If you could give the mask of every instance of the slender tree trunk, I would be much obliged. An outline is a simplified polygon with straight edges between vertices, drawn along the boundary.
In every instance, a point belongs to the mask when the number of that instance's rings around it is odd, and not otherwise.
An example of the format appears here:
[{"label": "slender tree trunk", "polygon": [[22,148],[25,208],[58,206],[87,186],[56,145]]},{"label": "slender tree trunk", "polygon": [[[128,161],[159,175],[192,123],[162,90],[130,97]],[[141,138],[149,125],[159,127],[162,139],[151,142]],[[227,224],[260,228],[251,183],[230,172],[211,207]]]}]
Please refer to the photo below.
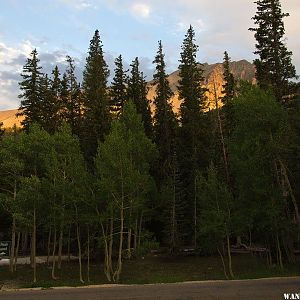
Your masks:
[{"label": "slender tree trunk", "polygon": [[113,209],[112,207],[111,212],[110,227],[109,244],[109,250],[108,260],[109,270],[112,277],[113,271],[112,259],[113,245],[113,239],[114,221],[114,214]]},{"label": "slender tree trunk", "polygon": [[17,241],[15,253],[14,267],[14,271],[18,270],[17,269],[17,264],[19,249],[21,234],[21,232],[18,232],[17,239]]},{"label": "slender tree trunk", "polygon": [[134,237],[134,250],[136,253],[137,247],[137,243],[138,227],[138,218],[137,216],[135,222]]},{"label": "slender tree trunk", "polygon": [[63,239],[63,226],[61,223],[60,228],[59,242],[58,249],[58,267],[59,271],[61,269],[62,259],[62,255]]},{"label": "slender tree trunk", "polygon": [[[14,263],[15,249],[16,231],[16,221],[15,216],[13,216],[12,233],[11,241],[10,258],[10,266],[9,268],[11,273],[15,272],[14,271]],[[16,201],[17,191],[17,182],[15,178],[14,182],[13,199],[14,203]]]},{"label": "slender tree trunk", "polygon": [[15,217],[13,217],[12,228],[11,246],[10,253],[10,264],[9,268],[11,273],[15,272],[14,271],[14,264],[15,252],[15,248],[16,232],[16,222]]},{"label": "slender tree trunk", "polygon": [[71,237],[71,224],[69,225],[68,236],[68,243],[67,247],[68,257],[68,262],[70,262],[70,251]]},{"label": "slender tree trunk", "polygon": [[114,282],[118,282],[119,280],[122,269],[122,256],[123,244],[123,240],[124,220],[124,188],[123,171],[121,167],[121,198],[120,217],[120,229],[119,248],[118,255],[117,268],[113,276],[113,278]]},{"label": "slender tree trunk", "polygon": [[31,232],[30,247],[30,266],[33,270],[33,245],[32,247],[33,243],[33,239],[32,230]]},{"label": "slender tree trunk", "polygon": [[231,254],[230,245],[230,241],[228,232],[226,233],[227,245],[228,261],[228,265],[229,273],[232,279],[234,278],[234,276],[232,268],[232,261]]},{"label": "slender tree trunk", "polygon": [[104,243],[105,256],[104,259],[104,273],[108,281],[111,282],[111,274],[109,264],[109,253],[108,246],[107,235],[104,229],[102,222],[101,221],[101,226],[102,232]]},{"label": "slender tree trunk", "polygon": [[283,270],[282,254],[280,245],[279,236],[277,232],[276,236],[277,248],[278,258],[278,262],[280,266],[280,269]]},{"label": "slender tree trunk", "polygon": [[291,197],[294,208],[296,220],[297,224],[300,225],[300,218],[299,209],[296,198],[295,197],[293,190],[291,186],[291,184],[288,176],[286,167],[282,160],[279,157],[278,159],[279,163],[281,167],[283,176],[284,176],[285,181],[288,188],[289,193]]},{"label": "slender tree trunk", "polygon": [[47,265],[49,266],[50,249],[51,241],[52,227],[50,226],[49,232],[48,235],[47,250]]},{"label": "slender tree trunk", "polygon": [[87,225],[87,236],[88,234],[87,241],[87,281],[90,282],[90,234],[89,225]]},{"label": "slender tree trunk", "polygon": [[53,243],[52,260],[52,271],[51,273],[52,279],[56,280],[58,278],[55,275],[56,256],[56,252],[57,236],[57,232],[56,225],[54,225],[54,230]]},{"label": "slender tree trunk", "polygon": [[132,230],[130,227],[128,230],[127,245],[127,251],[128,259],[130,259],[132,254],[131,253],[131,244]]},{"label": "slender tree trunk", "polygon": [[143,210],[141,213],[139,225],[138,241],[138,249],[140,248],[141,242],[142,227],[143,219]]},{"label": "slender tree trunk", "polygon": [[230,184],[230,180],[228,163],[226,146],[225,145],[225,141],[223,132],[223,128],[219,110],[218,100],[215,82],[215,78],[213,81],[214,91],[215,104],[216,108],[218,124],[220,136],[222,147],[223,158],[225,171],[226,178],[228,185]]},{"label": "slender tree trunk", "polygon": [[36,209],[34,206],[33,217],[33,224],[32,241],[32,246],[33,266],[33,281],[35,284],[37,280],[36,273]]},{"label": "slender tree trunk", "polygon": [[76,229],[77,235],[78,251],[79,268],[79,274],[80,282],[83,283],[84,283],[82,275],[82,260],[81,245],[80,234],[80,230],[79,225],[77,220],[76,222]]},{"label": "slender tree trunk", "polygon": [[117,268],[114,274],[113,279],[116,282],[118,282],[122,271],[122,253],[123,247],[124,223],[124,204],[122,199],[122,202],[120,212],[120,233],[119,248],[118,255]]},{"label": "slender tree trunk", "polygon": [[218,246],[217,250],[220,256],[222,263],[224,274],[227,280],[229,279],[226,269],[226,267],[223,255],[221,251],[220,252],[219,248]]}]

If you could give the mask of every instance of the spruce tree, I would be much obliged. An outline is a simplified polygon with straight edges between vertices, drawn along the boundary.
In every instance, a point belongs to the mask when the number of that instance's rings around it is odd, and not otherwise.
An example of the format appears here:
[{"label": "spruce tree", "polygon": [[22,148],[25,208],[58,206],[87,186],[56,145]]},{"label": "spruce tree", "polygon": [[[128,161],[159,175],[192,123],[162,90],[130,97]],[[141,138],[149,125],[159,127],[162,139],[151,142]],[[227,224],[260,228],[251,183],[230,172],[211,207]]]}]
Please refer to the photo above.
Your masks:
[{"label": "spruce tree", "polygon": [[65,74],[63,75],[61,95],[61,98],[63,110],[63,115],[64,119],[70,126],[73,134],[80,135],[80,127],[82,116],[82,98],[80,86],[77,81],[75,73],[75,67],[74,60],[69,56],[66,57],[68,65]]},{"label": "spruce tree", "polygon": [[103,141],[105,136],[108,132],[110,127],[109,98],[107,87],[107,83],[109,74],[109,70],[104,58],[102,44],[98,30],[96,30],[94,36],[90,42],[89,51],[83,76],[84,104],[85,109],[84,122],[84,141],[86,158],[90,158],[95,156],[97,149],[97,144],[98,140]]},{"label": "spruce tree", "polygon": [[40,85],[39,90],[40,88],[40,100],[41,104],[40,119],[40,124],[43,129],[49,132],[50,132],[50,129],[51,125],[49,121],[51,117],[52,103],[50,88],[51,84],[47,74],[45,74],[40,80]]},{"label": "spruce tree", "polygon": [[60,77],[59,79],[60,74],[57,65],[52,72],[53,79],[48,79],[48,75],[45,75],[41,80],[41,100],[43,109],[41,111],[41,118],[42,126],[47,132],[52,133],[56,131],[60,124],[59,114],[60,110]]},{"label": "spruce tree", "polygon": [[128,99],[132,100],[136,107],[138,113],[142,115],[142,119],[147,137],[153,139],[152,121],[151,112],[149,102],[147,98],[147,91],[148,93],[147,85],[143,73],[139,69],[139,61],[137,57],[133,61],[131,65],[131,74],[128,81],[128,91],[127,95]]},{"label": "spruce tree", "polygon": [[156,96],[154,98],[155,111],[154,120],[154,139],[157,145],[159,152],[159,167],[160,171],[159,178],[159,183],[164,178],[168,177],[172,168],[172,160],[175,149],[175,133],[176,119],[170,101],[173,94],[169,84],[168,77],[166,73],[166,65],[165,65],[163,49],[161,41],[159,41],[158,51],[153,63],[156,64],[156,71],[154,75],[153,85],[155,85]]},{"label": "spruce tree", "polygon": [[197,232],[197,210],[196,183],[196,173],[198,168],[206,166],[205,156],[206,146],[204,141],[208,134],[205,130],[205,120],[203,111],[205,107],[205,89],[200,86],[203,79],[203,71],[200,64],[197,62],[196,58],[198,47],[195,43],[195,34],[194,29],[190,26],[183,42],[179,70],[179,74],[180,78],[178,87],[179,97],[181,101],[180,110],[180,121],[181,125],[180,132],[180,150],[178,153],[180,156],[179,160],[181,165],[181,174],[184,188],[184,196],[186,208],[186,214],[185,219],[194,221],[191,229],[191,221],[187,225],[187,239],[191,240],[191,233],[193,233],[194,246],[197,246],[196,240]]},{"label": "spruce tree", "polygon": [[260,87],[264,89],[271,87],[278,102],[282,101],[282,96],[289,94],[289,79],[296,78],[296,71],[291,59],[293,53],[287,49],[284,38],[285,30],[283,20],[283,18],[290,15],[282,12],[281,5],[279,0],[258,0],[255,2],[257,5],[257,10],[256,15],[252,18],[257,27],[248,29],[255,32],[256,48],[255,54],[259,55],[259,58],[255,59],[254,62],[256,69],[256,78]]},{"label": "spruce tree", "polygon": [[52,132],[56,131],[61,124],[61,120],[60,116],[61,110],[61,101],[60,97],[61,85],[60,73],[58,68],[56,65],[54,69],[52,72],[52,77],[50,91],[51,91],[52,105],[51,116]]},{"label": "spruce tree", "polygon": [[19,84],[22,93],[19,96],[21,102],[17,116],[24,116],[24,119],[21,123],[27,131],[29,126],[33,123],[41,123],[41,109],[42,111],[41,103],[40,86],[40,82],[42,77],[41,68],[39,65],[38,53],[35,48],[31,53],[26,63],[23,67],[23,71],[21,75],[23,79]]},{"label": "spruce tree", "polygon": [[112,83],[110,95],[111,97],[111,111],[117,115],[119,115],[123,110],[124,104],[126,100],[127,96],[127,85],[126,87],[127,77],[125,69],[124,71],[122,56],[120,55],[115,61],[115,74]]},{"label": "spruce tree", "polygon": [[228,104],[229,101],[234,97],[235,93],[235,80],[233,75],[230,70],[230,58],[227,52],[227,51],[224,52],[223,69],[224,69],[223,74],[224,82],[222,94],[223,94],[222,101],[224,105]]}]

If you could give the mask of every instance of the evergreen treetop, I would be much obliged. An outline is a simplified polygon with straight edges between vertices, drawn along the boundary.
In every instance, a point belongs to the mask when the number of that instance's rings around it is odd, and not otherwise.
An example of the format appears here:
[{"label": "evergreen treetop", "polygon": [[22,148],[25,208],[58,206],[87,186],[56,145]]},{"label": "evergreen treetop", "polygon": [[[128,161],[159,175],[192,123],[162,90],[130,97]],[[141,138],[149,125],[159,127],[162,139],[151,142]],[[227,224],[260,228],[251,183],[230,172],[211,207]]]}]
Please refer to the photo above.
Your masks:
[{"label": "evergreen treetop", "polygon": [[42,75],[41,69],[42,69],[39,65],[38,53],[35,48],[31,53],[26,63],[23,67],[23,71],[21,75],[23,79],[19,84],[21,91],[19,98],[21,99],[21,103],[19,109],[18,115],[25,117],[22,124],[26,130],[32,123],[40,123],[41,119],[41,109],[42,111],[41,103],[41,99],[40,86]]},{"label": "evergreen treetop", "polygon": [[201,64],[197,62],[196,56],[199,47],[195,43],[195,33],[192,25],[188,30],[182,45],[182,49],[180,62],[179,69],[179,74],[180,78],[178,87],[180,100],[182,101],[180,109],[181,113],[181,119],[182,123],[187,122],[190,118],[186,115],[190,113],[194,114],[204,109],[205,105],[205,99],[204,95],[205,89],[201,88],[201,83],[204,79],[203,75],[203,71],[201,68]]},{"label": "evergreen treetop", "polygon": [[83,76],[84,108],[85,111],[84,116],[84,131],[83,136],[84,150],[86,157],[90,159],[95,156],[97,150],[98,140],[103,141],[105,136],[109,131],[111,118],[110,117],[110,107],[107,85],[109,70],[104,58],[104,55],[99,32],[97,29],[90,43],[88,55],[86,59],[86,64]]},{"label": "evergreen treetop", "polygon": [[111,97],[111,110],[117,114],[119,114],[123,109],[127,96],[127,88],[126,84],[127,80],[126,70],[124,70],[122,55],[121,55],[115,59],[115,74],[112,83],[110,95]]},{"label": "evergreen treetop", "polygon": [[271,87],[275,95],[276,99],[280,102],[283,96],[288,93],[289,85],[288,79],[296,78],[296,71],[294,66],[292,63],[292,52],[287,49],[284,39],[285,30],[283,20],[283,18],[290,15],[282,12],[281,5],[279,0],[258,0],[255,2],[257,5],[257,10],[256,15],[252,18],[257,27],[248,29],[255,32],[254,36],[257,42],[255,54],[259,55],[259,58],[255,59],[254,62],[256,69],[256,78],[260,87],[265,89]]},{"label": "evergreen treetop", "polygon": [[148,137],[152,138],[153,133],[152,132],[152,120],[150,106],[147,97],[148,90],[147,85],[143,72],[140,71],[139,66],[139,61],[137,57],[133,61],[131,65],[131,74],[128,80],[128,90],[127,95],[128,99],[131,99],[136,107],[138,113],[142,115],[142,119],[143,121],[146,134]]},{"label": "evergreen treetop", "polygon": [[225,106],[234,96],[235,94],[235,80],[233,75],[230,70],[230,58],[226,50],[225,52],[224,52],[223,69],[224,69],[223,76],[225,82],[223,86],[222,85],[223,89],[222,94],[223,94],[222,101]]}]

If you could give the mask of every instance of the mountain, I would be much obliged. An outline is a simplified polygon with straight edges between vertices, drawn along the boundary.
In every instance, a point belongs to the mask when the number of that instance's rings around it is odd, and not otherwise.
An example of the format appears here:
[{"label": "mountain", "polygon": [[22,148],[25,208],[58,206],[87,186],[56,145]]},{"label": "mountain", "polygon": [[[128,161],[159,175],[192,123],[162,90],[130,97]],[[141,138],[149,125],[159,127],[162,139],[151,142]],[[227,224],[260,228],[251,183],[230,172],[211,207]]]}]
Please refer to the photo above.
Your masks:
[{"label": "mountain", "polygon": [[[204,80],[201,84],[209,90],[206,94],[208,100],[207,105],[207,109],[215,109],[215,97],[214,88],[216,91],[217,98],[222,95],[223,86],[224,82],[223,77],[223,67],[222,63],[209,64],[205,63],[202,66],[204,73]],[[236,80],[243,80],[255,83],[255,69],[253,64],[245,60],[239,60],[241,61],[231,62],[230,64],[230,68]],[[178,98],[178,89],[177,89],[179,78],[179,71],[175,71],[168,76],[168,80],[171,88],[174,93],[174,95],[171,100],[173,107],[174,112],[179,112],[180,102]],[[148,85],[149,87],[148,98],[151,102],[155,96],[155,85],[154,87],[151,81]]]},{"label": "mountain", "polygon": [[[209,90],[206,94],[208,101],[207,105],[207,109],[215,109],[215,101],[214,90],[216,90],[217,99],[222,95],[222,85],[224,84],[223,75],[223,68],[222,63],[209,64],[205,63],[202,67],[204,71],[204,75],[205,79],[201,84]],[[239,61],[231,62],[230,67],[231,71],[236,79],[239,79],[249,81],[255,84],[255,69],[253,64],[245,60],[241,60]],[[17,109],[14,110],[0,111],[0,122],[3,122],[5,128],[10,128],[14,126],[14,124],[19,128],[21,123],[23,117],[16,118],[15,114],[17,113]],[[168,76],[168,78],[171,88],[174,93],[174,95],[171,100],[173,107],[174,112],[179,112],[180,102],[178,98],[178,91],[177,87],[179,79],[179,71],[175,71]],[[151,81],[148,84],[149,91],[148,92],[148,98],[151,104],[152,112],[154,112],[153,100],[155,96],[155,87]]]},{"label": "mountain", "polygon": [[13,109],[13,110],[0,111],[0,124],[2,121],[4,129],[5,128],[13,128],[15,124],[17,127],[21,127],[21,122],[23,119],[23,117],[16,117],[16,113],[19,111],[17,109]]}]

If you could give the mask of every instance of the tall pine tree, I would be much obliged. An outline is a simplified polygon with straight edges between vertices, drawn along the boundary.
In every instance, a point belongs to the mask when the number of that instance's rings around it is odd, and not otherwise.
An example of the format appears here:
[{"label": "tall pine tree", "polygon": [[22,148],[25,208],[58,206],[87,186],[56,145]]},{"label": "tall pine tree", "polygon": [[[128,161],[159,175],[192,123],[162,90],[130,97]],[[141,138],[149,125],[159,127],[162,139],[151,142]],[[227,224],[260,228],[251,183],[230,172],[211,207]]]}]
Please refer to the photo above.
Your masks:
[{"label": "tall pine tree", "polygon": [[41,109],[42,111],[41,102],[40,85],[42,76],[41,69],[39,65],[38,53],[35,48],[31,53],[29,58],[23,68],[23,71],[21,75],[23,79],[19,84],[22,93],[18,96],[21,100],[21,104],[17,115],[24,116],[24,120],[21,123],[27,131],[29,127],[32,123],[41,123]]},{"label": "tall pine tree", "polygon": [[120,56],[116,58],[115,63],[116,68],[115,69],[115,74],[112,83],[110,95],[111,97],[111,111],[117,115],[119,115],[123,110],[124,104],[126,100],[127,96],[127,88],[126,84],[127,80],[126,70],[124,70],[122,57],[120,54]]},{"label": "tall pine tree", "polygon": [[81,131],[82,113],[82,95],[80,85],[77,80],[75,73],[75,66],[73,58],[67,55],[67,68],[62,80],[61,85],[61,98],[62,112],[63,118],[70,126],[73,134],[80,135]]},{"label": "tall pine tree", "polygon": [[41,79],[41,98],[43,110],[42,108],[41,113],[41,118],[42,126],[46,131],[50,133],[54,133],[58,128],[60,124],[60,115],[59,117],[61,103],[60,98],[60,77],[59,79],[60,74],[57,65],[52,72],[52,79],[49,79],[47,74]]},{"label": "tall pine tree", "polygon": [[136,107],[138,113],[142,115],[142,119],[147,137],[153,138],[152,121],[151,112],[149,102],[147,98],[147,94],[148,90],[147,88],[147,84],[144,77],[143,72],[140,71],[139,66],[139,61],[137,57],[133,61],[131,65],[131,74],[128,81],[128,99],[132,100]]},{"label": "tall pine tree", "polygon": [[[181,174],[184,188],[186,211],[186,220],[193,220],[187,224],[186,240],[190,240],[193,234],[194,246],[197,247],[197,206],[196,183],[196,175],[198,168],[206,166],[205,157],[205,153],[206,147],[204,142],[207,135],[205,128],[205,120],[203,111],[205,107],[205,89],[200,86],[203,79],[203,71],[196,58],[198,47],[195,43],[195,34],[194,29],[190,26],[183,42],[179,70],[179,74],[180,78],[178,87],[179,93],[179,99],[181,100],[180,111],[180,121],[181,125],[180,132],[180,150],[178,153],[180,156],[179,160],[181,164]],[[191,223],[193,224],[191,228]]]},{"label": "tall pine tree", "polygon": [[164,178],[168,177],[172,168],[172,159],[174,155],[175,147],[175,132],[176,122],[175,115],[172,109],[172,105],[170,101],[173,94],[169,84],[168,77],[166,73],[166,65],[165,65],[163,49],[161,40],[159,42],[157,54],[153,63],[156,64],[156,71],[154,75],[153,85],[155,85],[156,96],[154,98],[155,111],[154,120],[154,131],[155,139],[159,152],[159,167],[160,171],[159,178],[159,183]]},{"label": "tall pine tree", "polygon": [[95,156],[97,149],[98,140],[103,141],[106,134],[108,133],[110,126],[109,98],[107,84],[109,73],[108,67],[104,59],[104,55],[99,32],[97,29],[90,43],[89,51],[83,76],[84,104],[85,109],[84,120],[84,135],[83,140],[85,145],[85,149],[86,158],[90,159],[90,158]]},{"label": "tall pine tree", "polygon": [[271,87],[276,97],[277,101],[281,101],[283,96],[289,94],[289,84],[288,80],[296,77],[296,71],[291,59],[293,53],[287,49],[284,39],[285,30],[283,20],[283,18],[290,15],[287,13],[283,13],[281,9],[281,5],[279,0],[258,0],[255,2],[257,5],[257,10],[256,15],[252,18],[257,26],[256,28],[250,28],[249,30],[255,32],[256,48],[255,54],[259,55],[259,58],[255,59],[254,62],[256,69],[256,78],[260,87],[265,89]]},{"label": "tall pine tree", "polygon": [[230,58],[227,52],[227,51],[224,52],[223,69],[224,69],[223,74],[224,82],[222,94],[223,94],[222,101],[225,106],[234,96],[235,94],[235,80],[233,75],[230,69]]}]

